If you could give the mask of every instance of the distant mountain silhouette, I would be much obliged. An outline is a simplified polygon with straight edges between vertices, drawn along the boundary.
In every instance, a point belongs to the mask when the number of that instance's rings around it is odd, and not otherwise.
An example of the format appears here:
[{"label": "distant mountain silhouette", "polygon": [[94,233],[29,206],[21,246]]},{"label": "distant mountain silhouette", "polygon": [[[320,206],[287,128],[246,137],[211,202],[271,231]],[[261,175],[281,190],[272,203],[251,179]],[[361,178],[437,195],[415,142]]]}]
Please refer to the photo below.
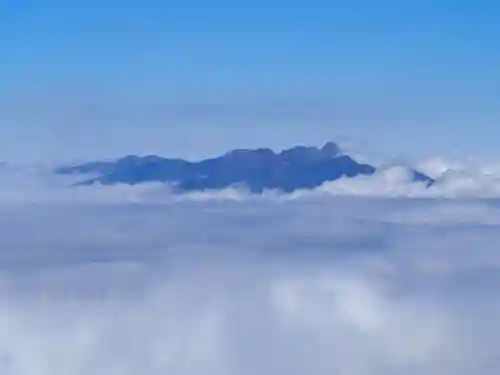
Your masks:
[{"label": "distant mountain silhouette", "polygon": [[[237,149],[218,157],[192,162],[181,159],[169,159],[153,155],[142,157],[131,155],[109,162],[93,162],[80,165],[59,168],[56,172],[60,174],[92,174],[98,176],[78,183],[85,185],[96,183],[107,184],[137,184],[149,182],[162,182],[171,184],[176,192],[197,191],[226,188],[232,186],[244,186],[254,193],[261,193],[267,189],[276,189],[287,193],[299,189],[312,189],[328,181],[333,181],[343,177],[353,177],[361,175],[372,175],[377,169],[369,164],[362,164],[343,154],[335,143],[329,141],[322,148],[302,146],[298,146],[276,153],[267,148],[251,149]],[[435,181],[421,172],[412,171],[414,180],[425,182],[429,186]]]}]

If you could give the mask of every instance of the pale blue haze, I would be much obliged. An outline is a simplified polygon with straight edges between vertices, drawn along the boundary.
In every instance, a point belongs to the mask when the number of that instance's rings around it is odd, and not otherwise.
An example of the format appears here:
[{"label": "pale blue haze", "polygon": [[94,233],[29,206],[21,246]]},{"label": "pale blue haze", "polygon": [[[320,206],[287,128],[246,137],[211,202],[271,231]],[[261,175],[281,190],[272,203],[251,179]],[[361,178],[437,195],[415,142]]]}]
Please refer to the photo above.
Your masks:
[{"label": "pale blue haze", "polygon": [[0,124],[1,128],[0,157],[27,160],[56,160],[150,152],[192,158],[216,154],[230,148],[264,146],[283,148],[299,143],[320,145],[327,140],[347,140],[391,156],[419,157],[434,154],[496,156],[500,127],[500,5],[493,1],[386,1],[274,2],[257,1],[246,3],[194,1],[188,4],[159,1],[9,0],[0,4]]}]

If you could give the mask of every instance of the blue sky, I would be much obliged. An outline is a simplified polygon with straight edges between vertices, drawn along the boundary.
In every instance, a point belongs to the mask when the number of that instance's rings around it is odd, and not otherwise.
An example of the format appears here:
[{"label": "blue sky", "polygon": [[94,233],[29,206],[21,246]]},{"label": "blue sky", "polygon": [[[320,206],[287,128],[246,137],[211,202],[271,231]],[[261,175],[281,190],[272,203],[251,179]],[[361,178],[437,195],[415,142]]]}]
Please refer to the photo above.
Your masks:
[{"label": "blue sky", "polygon": [[432,154],[496,156],[500,125],[500,5],[493,1],[367,1],[294,2],[288,3],[255,1],[248,5],[232,6],[230,2],[191,2],[187,8],[160,0],[129,1],[84,1],[40,0],[22,1],[6,0],[0,6],[0,124],[3,136],[0,142],[0,158],[51,160],[151,152],[195,158],[218,153],[233,147],[269,146],[278,148],[297,143],[318,144],[328,139],[348,141],[391,156],[421,157]]}]

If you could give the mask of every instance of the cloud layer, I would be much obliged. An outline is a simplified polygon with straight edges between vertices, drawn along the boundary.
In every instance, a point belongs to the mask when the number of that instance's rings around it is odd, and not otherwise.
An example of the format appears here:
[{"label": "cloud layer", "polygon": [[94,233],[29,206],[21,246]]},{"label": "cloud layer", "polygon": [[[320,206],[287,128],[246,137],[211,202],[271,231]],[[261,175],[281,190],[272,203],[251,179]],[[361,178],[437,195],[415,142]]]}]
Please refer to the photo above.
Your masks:
[{"label": "cloud layer", "polygon": [[[271,194],[258,198],[234,191],[213,194],[173,197],[161,186],[68,189],[39,171],[15,169],[4,188],[0,200],[0,368],[5,375],[162,374],[343,374],[347,375],[398,374],[460,375],[500,371],[500,303],[497,298],[500,258],[495,246],[499,240],[500,206],[495,200],[383,197],[336,194],[332,188],[285,198]],[[387,193],[389,184],[378,184]]]},{"label": "cloud layer", "polygon": [[[158,183],[141,184],[136,186],[121,185],[68,188],[72,184],[95,176],[56,176],[53,172],[53,167],[34,166],[0,165],[0,203],[9,205],[13,203],[46,202],[59,203],[63,202],[86,203],[92,202],[111,203],[135,202],[162,203],[183,200],[274,200],[279,199],[284,201],[306,198],[341,196],[400,198],[451,198],[474,199],[478,198],[489,199],[500,197],[500,167],[498,163],[481,163],[472,160],[450,161],[440,158],[433,158],[413,166],[408,166],[393,164],[377,164],[378,170],[374,175],[340,179],[332,182],[328,182],[315,189],[309,190],[297,190],[290,194],[282,194],[276,191],[265,191],[262,196],[251,196],[242,187],[174,195],[168,186]],[[413,181],[411,169],[419,170],[436,179],[436,183],[428,189],[425,183]]]}]

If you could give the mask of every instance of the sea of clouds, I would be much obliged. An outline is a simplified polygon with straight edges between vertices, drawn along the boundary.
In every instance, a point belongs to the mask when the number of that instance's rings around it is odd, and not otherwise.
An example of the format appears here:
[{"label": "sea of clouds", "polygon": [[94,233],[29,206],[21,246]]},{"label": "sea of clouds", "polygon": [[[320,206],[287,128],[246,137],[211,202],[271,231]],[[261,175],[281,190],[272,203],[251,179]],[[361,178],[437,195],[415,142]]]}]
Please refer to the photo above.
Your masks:
[{"label": "sea of clouds", "polygon": [[0,173],[0,373],[7,375],[158,375],[170,374],[259,375],[324,374],[355,375],[447,375],[494,374],[500,372],[500,249],[500,186],[493,167],[480,169],[463,164],[447,167],[435,160],[425,165],[441,178],[434,191],[409,181],[405,168],[389,167],[372,177],[338,181],[309,192],[299,192],[286,196],[271,192],[259,197],[235,190],[176,196],[160,185],[67,188],[71,181],[58,179],[38,168],[5,167]]}]

